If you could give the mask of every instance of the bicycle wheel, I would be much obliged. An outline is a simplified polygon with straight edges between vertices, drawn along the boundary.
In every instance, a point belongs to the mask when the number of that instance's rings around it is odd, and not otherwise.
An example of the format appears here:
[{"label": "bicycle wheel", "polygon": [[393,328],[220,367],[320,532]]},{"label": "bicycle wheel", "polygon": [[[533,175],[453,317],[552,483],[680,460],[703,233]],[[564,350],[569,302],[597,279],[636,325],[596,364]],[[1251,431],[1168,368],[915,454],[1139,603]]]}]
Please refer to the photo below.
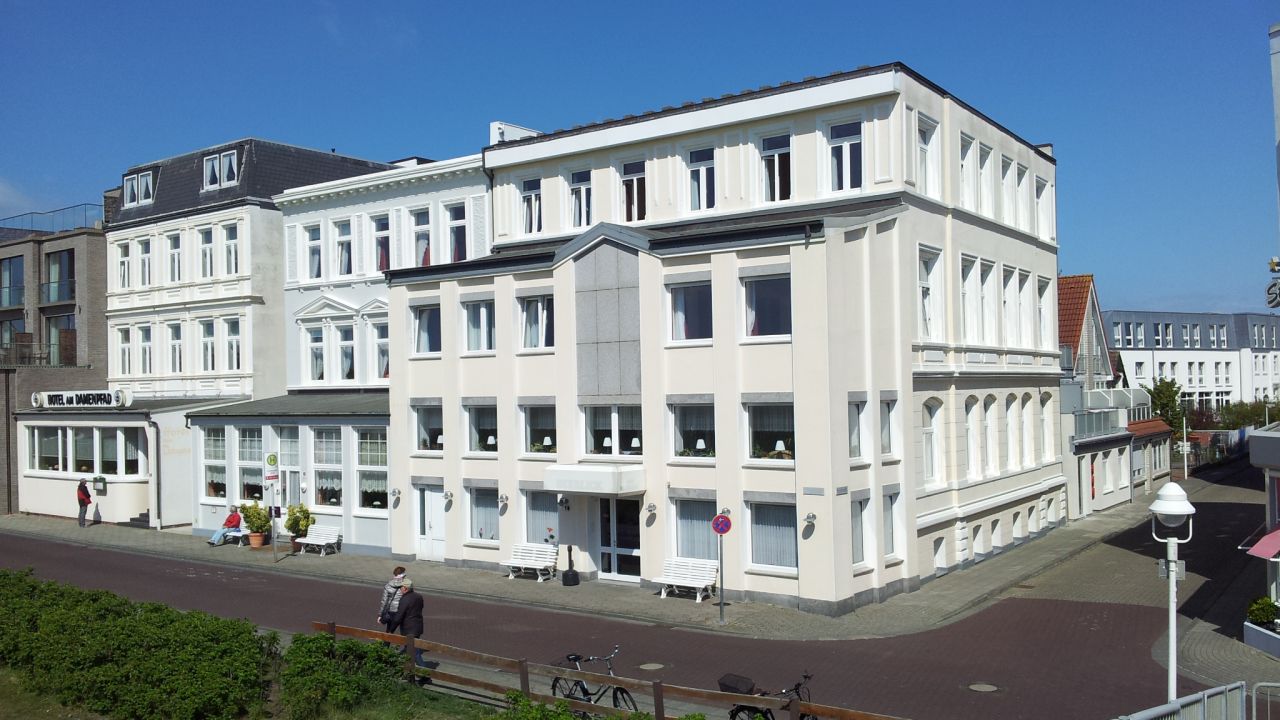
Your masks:
[{"label": "bicycle wheel", "polygon": [[775,720],[770,709],[763,709],[752,706],[740,706],[733,707],[730,713],[730,720],[755,720],[760,717],[766,720]]},{"label": "bicycle wheel", "polygon": [[636,703],[632,695],[627,689],[620,687],[615,687],[613,691],[613,708],[625,709],[631,712],[636,712],[638,708]]},{"label": "bicycle wheel", "polygon": [[552,682],[551,687],[551,694],[556,697],[569,697],[572,692],[572,684],[567,679],[560,677],[555,677]]}]

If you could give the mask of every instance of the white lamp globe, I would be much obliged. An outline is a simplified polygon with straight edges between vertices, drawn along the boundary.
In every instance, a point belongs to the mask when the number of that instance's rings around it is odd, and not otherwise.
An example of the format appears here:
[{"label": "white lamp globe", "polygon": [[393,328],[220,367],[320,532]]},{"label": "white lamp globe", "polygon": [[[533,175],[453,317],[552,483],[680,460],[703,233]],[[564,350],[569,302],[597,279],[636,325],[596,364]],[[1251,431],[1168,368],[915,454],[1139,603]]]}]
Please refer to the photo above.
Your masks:
[{"label": "white lamp globe", "polygon": [[1161,523],[1168,527],[1175,528],[1183,524],[1187,518],[1195,513],[1195,508],[1188,500],[1186,492],[1176,483],[1171,481],[1164,486],[1158,491],[1156,500],[1152,503],[1149,509]]}]

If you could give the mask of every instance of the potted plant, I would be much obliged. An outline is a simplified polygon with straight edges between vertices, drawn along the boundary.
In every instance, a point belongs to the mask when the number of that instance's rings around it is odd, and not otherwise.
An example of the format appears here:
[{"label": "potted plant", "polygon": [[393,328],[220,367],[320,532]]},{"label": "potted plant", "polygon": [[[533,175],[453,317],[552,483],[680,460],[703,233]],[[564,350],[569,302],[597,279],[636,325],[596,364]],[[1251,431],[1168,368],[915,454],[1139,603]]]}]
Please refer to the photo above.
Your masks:
[{"label": "potted plant", "polygon": [[315,521],[308,508],[302,503],[288,506],[286,519],[284,524],[285,528],[292,536],[292,543],[294,552],[301,552],[301,545],[297,542],[297,538],[305,536],[309,528]]},{"label": "potted plant", "polygon": [[1280,658],[1280,634],[1277,634],[1277,618],[1280,614],[1280,607],[1266,595],[1258,598],[1252,602],[1247,611],[1247,620],[1244,624],[1242,638],[1246,644]]},{"label": "potted plant", "polygon": [[250,548],[259,548],[263,546],[265,534],[270,532],[272,523],[270,515],[267,509],[255,501],[252,505],[241,504],[241,514],[245,525],[249,532]]}]

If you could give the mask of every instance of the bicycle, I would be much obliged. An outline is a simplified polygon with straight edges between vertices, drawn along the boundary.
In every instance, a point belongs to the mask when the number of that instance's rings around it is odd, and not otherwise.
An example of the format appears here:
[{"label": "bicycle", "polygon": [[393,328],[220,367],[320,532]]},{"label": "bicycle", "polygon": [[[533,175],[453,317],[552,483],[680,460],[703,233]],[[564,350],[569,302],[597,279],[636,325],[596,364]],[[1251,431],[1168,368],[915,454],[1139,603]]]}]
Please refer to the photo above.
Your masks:
[{"label": "bicycle", "polygon": [[[637,704],[629,691],[623,687],[604,684],[592,691],[583,680],[571,680],[558,676],[552,679],[551,690],[553,696],[596,704],[612,689],[611,699],[614,708],[625,709],[631,712],[637,711]],[[600,657],[595,656],[585,657],[579,654],[566,654],[566,660],[573,663],[577,670],[582,671],[581,663],[604,662],[609,676],[615,676],[612,660],[619,652],[619,645],[615,645],[611,655]]]},{"label": "bicycle", "polygon": [[[788,698],[790,702],[810,702],[810,691],[807,685],[813,676],[806,671],[802,675],[802,680],[790,688],[774,692],[756,688],[750,679],[732,674],[723,676],[720,680],[721,691],[769,697]],[[758,717],[768,720],[775,720],[772,709],[737,703],[728,713],[731,720],[754,720]],[[817,720],[816,716],[803,712],[799,717],[803,720]],[[744,680],[747,685],[744,692],[743,684]]]}]

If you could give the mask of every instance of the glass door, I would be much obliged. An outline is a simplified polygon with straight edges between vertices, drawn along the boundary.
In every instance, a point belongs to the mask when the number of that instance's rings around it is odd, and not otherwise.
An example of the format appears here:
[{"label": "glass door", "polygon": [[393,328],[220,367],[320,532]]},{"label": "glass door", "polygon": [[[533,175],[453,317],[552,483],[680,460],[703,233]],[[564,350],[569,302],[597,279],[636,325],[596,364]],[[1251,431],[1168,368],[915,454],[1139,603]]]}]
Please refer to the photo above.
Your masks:
[{"label": "glass door", "polygon": [[445,552],[445,503],[442,486],[417,486],[418,504],[418,523],[417,554],[419,560],[443,561]]},{"label": "glass door", "polygon": [[638,581],[640,577],[640,501],[635,499],[599,498],[596,518],[598,523],[600,578]]}]

